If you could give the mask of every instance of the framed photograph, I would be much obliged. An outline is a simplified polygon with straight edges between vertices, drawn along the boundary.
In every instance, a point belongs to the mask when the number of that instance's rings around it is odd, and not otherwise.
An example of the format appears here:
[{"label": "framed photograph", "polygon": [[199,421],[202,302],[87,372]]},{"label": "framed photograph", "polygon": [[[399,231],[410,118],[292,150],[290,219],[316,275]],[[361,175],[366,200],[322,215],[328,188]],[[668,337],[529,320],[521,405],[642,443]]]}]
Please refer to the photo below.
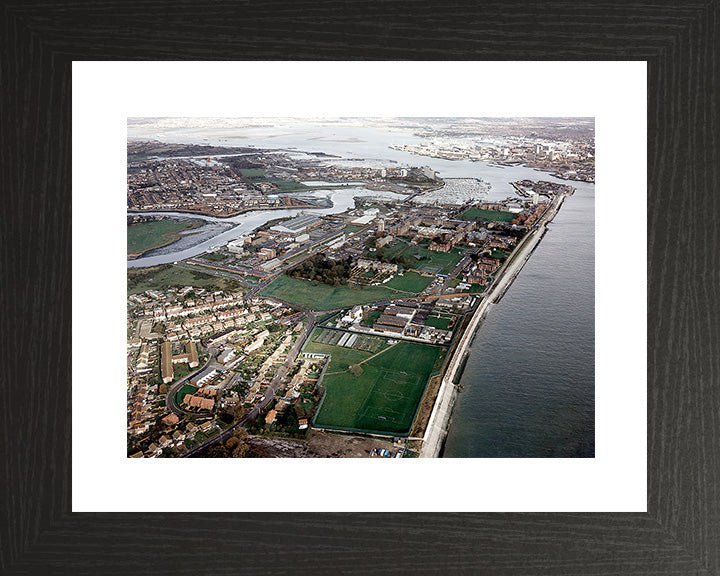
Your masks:
[{"label": "framed photograph", "polygon": [[[645,433],[645,267],[628,270],[623,300],[614,299],[615,197],[623,197],[623,208],[646,219],[645,169],[646,67],[645,62],[295,62],[198,62],[190,63],[74,62],[73,152],[89,166],[73,180],[74,220],[85,223],[76,236],[74,261],[91,258],[95,266],[76,270],[74,285],[89,286],[98,275],[109,280],[107,289],[86,293],[84,308],[74,310],[73,330],[86,361],[74,378],[75,427],[107,431],[96,439],[112,449],[88,453],[86,436],[74,434],[74,511],[539,511],[642,511],[646,508]],[[329,486],[321,502],[250,501],[239,492],[211,494],[178,510],[184,488],[171,483],[178,469],[191,476],[233,474],[241,457],[246,473],[264,476],[266,488],[282,493],[286,475],[313,476],[321,468]],[[244,94],[239,109],[236,95],[247,77],[264,86],[279,77],[300,86],[307,77],[332,78],[333,82],[315,81],[320,91],[273,99],[261,92]],[[515,77],[537,86],[549,77],[584,75],[594,78],[572,92],[528,94],[513,87]],[[408,104],[404,87],[420,74],[467,78],[461,93],[445,99],[442,83],[425,89]],[[448,472],[457,477],[484,477],[485,491],[463,483],[450,494],[425,495],[417,474],[439,483]],[[108,503],[96,469],[122,485],[148,480],[169,486],[163,493],[118,493]],[[97,183],[112,174],[107,203],[110,221],[94,219]],[[176,80],[187,75],[217,78],[212,99]],[[104,340],[84,341],[97,319],[90,311],[105,307],[110,319]],[[402,459],[388,474],[406,490],[389,492],[374,460]],[[125,385],[97,389],[95,375],[103,371],[125,379]],[[642,224],[623,232],[623,242],[642,246],[646,233]],[[372,76],[385,90],[369,91],[353,80]],[[518,497],[522,477],[535,477],[535,488]],[[161,86],[148,95],[127,87],[151,82]],[[595,194],[595,175],[615,196]],[[157,460],[182,459],[175,472]],[[499,84],[492,92],[483,92],[483,77]],[[106,154],[125,140],[126,154]],[[92,411],[98,401],[113,410]],[[124,445],[126,460],[114,458]],[[161,116],[171,104],[174,116]]]},{"label": "framed photograph", "polygon": [[[285,13],[268,29],[269,6],[229,12],[179,6],[161,31],[144,26],[128,27],[138,17],[66,6],[3,9],[3,90],[3,188],[8,191],[5,312],[11,326],[4,417],[5,483],[0,561],[3,573],[175,573],[182,571],[365,573],[622,574],[718,573],[716,485],[712,265],[717,109],[712,38],[717,35],[717,2],[699,5],[620,7],[604,20],[604,7],[521,7],[510,15],[490,5],[481,20],[455,6],[441,16],[463,33],[450,41],[430,27],[427,43],[409,45],[400,30],[422,30],[419,17],[385,14],[383,27],[352,11],[325,16],[360,43],[337,53],[339,32],[308,34],[288,55],[289,37],[272,47],[264,42],[306,19]],[[545,25],[530,45],[513,34],[489,43],[506,15],[523,31],[531,20]],[[178,34],[189,19],[203,21],[205,35]]]}]

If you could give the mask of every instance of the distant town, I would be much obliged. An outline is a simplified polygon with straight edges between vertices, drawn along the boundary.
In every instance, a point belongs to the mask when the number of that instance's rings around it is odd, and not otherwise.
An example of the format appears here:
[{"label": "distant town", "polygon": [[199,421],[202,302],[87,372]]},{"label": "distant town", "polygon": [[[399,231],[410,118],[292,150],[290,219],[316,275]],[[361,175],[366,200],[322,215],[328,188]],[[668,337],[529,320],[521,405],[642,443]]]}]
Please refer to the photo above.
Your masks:
[{"label": "distant town", "polygon": [[[594,182],[594,135],[583,122],[569,140],[549,134],[486,137],[493,142],[453,142],[451,126],[421,144],[388,143],[387,148],[423,157],[535,167],[567,183],[535,178],[510,181],[513,193],[504,198],[487,199],[491,185],[481,178],[454,178],[423,164],[374,166],[341,161],[333,153],[136,140],[128,141],[127,457],[438,457],[472,338],[491,304],[499,300],[532,253],[563,204],[575,191],[571,181]],[[268,217],[258,226],[176,260],[146,265],[142,259],[170,253],[180,240],[189,244],[214,223],[233,222],[260,211]],[[342,212],[331,211],[340,194],[350,195],[350,206]]]}]

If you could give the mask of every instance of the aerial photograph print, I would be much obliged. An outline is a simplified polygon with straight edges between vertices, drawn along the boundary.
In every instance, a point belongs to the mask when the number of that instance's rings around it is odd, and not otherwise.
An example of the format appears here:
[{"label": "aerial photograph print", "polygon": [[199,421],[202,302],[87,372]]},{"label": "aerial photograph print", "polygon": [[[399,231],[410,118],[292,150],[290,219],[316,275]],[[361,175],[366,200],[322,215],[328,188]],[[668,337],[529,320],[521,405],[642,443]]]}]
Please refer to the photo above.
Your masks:
[{"label": "aerial photograph print", "polygon": [[595,119],[570,117],[396,117],[267,118],[132,117],[127,119],[127,452],[128,458],[595,458]]}]

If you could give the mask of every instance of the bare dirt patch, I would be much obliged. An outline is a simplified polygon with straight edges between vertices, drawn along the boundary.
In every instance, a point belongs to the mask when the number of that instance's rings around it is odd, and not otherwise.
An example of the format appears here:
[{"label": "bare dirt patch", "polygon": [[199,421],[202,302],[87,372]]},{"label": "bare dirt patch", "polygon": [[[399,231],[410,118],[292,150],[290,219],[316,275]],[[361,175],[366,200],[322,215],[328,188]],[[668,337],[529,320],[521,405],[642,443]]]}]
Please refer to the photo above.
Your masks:
[{"label": "bare dirt patch", "polygon": [[398,450],[393,445],[392,441],[379,438],[361,437],[339,434],[328,433],[312,430],[305,440],[251,436],[246,439],[256,457],[276,458],[369,458],[373,448],[382,448],[394,451]]},{"label": "bare dirt patch", "polygon": [[424,434],[431,414],[436,401],[442,380],[442,373],[432,377],[429,381],[423,397],[420,406],[415,422],[409,436],[421,438]]}]

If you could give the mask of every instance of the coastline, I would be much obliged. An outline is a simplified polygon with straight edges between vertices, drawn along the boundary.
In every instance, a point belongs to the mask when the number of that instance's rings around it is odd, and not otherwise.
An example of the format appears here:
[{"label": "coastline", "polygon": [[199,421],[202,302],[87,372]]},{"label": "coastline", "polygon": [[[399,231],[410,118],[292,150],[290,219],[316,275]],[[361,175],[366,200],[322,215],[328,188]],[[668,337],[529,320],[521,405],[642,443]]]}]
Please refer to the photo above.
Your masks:
[{"label": "coastline", "polygon": [[523,241],[523,245],[507,262],[489,292],[482,300],[474,312],[471,320],[465,330],[443,377],[441,385],[423,437],[423,443],[420,454],[420,458],[436,458],[440,455],[449,427],[457,392],[455,378],[461,376],[470,345],[481,323],[488,312],[491,305],[500,300],[519,273],[546,232],[547,226],[555,217],[566,199],[567,195],[563,194],[550,206],[533,232]]},{"label": "coastline", "polygon": [[241,215],[257,211],[292,209],[304,209],[327,208],[327,206],[313,205],[302,202],[302,205],[292,205],[272,206],[251,208],[247,208],[225,215],[215,214],[198,210],[192,210],[180,208],[166,209],[158,209],[154,208],[146,210],[127,210],[127,214],[136,215],[141,215],[151,213],[177,213],[215,218],[220,220],[232,218]]},{"label": "coastline", "polygon": [[203,221],[194,220],[190,220],[190,225],[183,229],[176,232],[171,233],[168,240],[162,244],[148,248],[138,253],[127,254],[127,260],[133,260],[141,258],[142,256],[151,251],[156,249],[171,245],[181,239],[181,234],[199,228],[204,224]]}]

